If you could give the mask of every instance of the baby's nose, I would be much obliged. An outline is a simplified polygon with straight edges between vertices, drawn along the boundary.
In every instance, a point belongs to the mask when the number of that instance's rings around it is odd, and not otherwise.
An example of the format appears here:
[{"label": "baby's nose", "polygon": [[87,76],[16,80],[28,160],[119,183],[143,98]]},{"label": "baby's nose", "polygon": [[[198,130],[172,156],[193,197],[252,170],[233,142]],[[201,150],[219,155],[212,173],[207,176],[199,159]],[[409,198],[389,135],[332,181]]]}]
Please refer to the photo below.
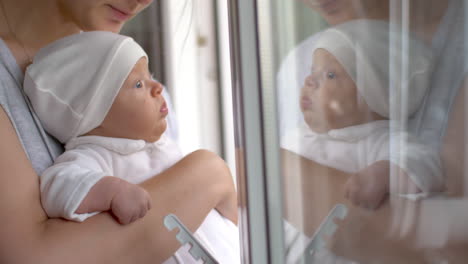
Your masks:
[{"label": "baby's nose", "polygon": [[152,91],[151,91],[153,96],[161,95],[164,87],[163,86],[160,82],[154,80],[152,84]]},{"label": "baby's nose", "polygon": [[304,86],[310,88],[317,88],[318,86],[318,82],[317,77],[312,74],[308,75],[304,81]]}]

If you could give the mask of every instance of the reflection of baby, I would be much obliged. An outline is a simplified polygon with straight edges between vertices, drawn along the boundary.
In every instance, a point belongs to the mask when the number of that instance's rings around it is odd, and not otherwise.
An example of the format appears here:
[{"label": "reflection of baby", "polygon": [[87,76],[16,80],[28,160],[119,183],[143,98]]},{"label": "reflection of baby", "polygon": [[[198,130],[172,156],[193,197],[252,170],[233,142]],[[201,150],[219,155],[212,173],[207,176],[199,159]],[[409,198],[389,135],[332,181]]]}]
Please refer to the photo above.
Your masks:
[{"label": "reflection of baby", "polygon": [[[47,131],[65,144],[66,151],[56,159],[54,164],[41,175],[41,195],[43,206],[49,217],[61,217],[80,222],[102,211],[110,210],[121,224],[128,224],[144,216],[151,206],[148,194],[136,184],[144,181],[163,171],[181,159],[182,155],[177,145],[164,135],[168,110],[162,94],[162,85],[154,80],[149,73],[147,55],[138,44],[128,37],[108,32],[85,32],[61,39],[42,49],[35,58],[34,63],[28,67],[25,77],[25,90],[39,118]],[[195,234],[215,257],[233,263],[239,263],[237,227],[213,209]],[[187,245],[177,251],[166,263],[195,263],[194,259],[190,256]]]},{"label": "reflection of baby", "polygon": [[[346,197],[355,204],[367,208],[377,208],[389,192],[391,180],[393,191],[407,197],[421,197],[428,193],[443,190],[443,180],[437,152],[419,143],[417,139],[404,132],[396,121],[389,121],[390,111],[398,110],[400,115],[404,112],[404,119],[408,118],[417,110],[424,98],[430,75],[430,56],[424,45],[413,38],[409,37],[409,49],[404,51],[394,51],[393,63],[400,65],[402,58],[408,58],[408,77],[397,75],[399,69],[394,69],[395,75],[390,76],[389,61],[390,43],[388,23],[382,21],[364,20],[356,20],[326,30],[320,37],[314,49],[311,73],[305,80],[300,99],[301,110],[304,116],[305,124],[287,135],[282,141],[282,147],[297,153],[317,162],[352,174],[346,185]],[[390,101],[399,90],[407,92],[408,104],[398,105],[398,100]],[[390,91],[390,79],[394,80],[394,90]],[[401,36],[401,32],[394,35]]]}]

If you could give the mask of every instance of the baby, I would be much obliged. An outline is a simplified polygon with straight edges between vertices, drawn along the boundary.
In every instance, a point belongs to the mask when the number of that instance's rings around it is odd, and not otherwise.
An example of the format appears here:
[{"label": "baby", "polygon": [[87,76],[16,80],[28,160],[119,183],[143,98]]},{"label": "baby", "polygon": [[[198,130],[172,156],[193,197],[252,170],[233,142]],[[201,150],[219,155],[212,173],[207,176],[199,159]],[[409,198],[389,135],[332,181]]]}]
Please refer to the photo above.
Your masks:
[{"label": "baby", "polygon": [[[140,183],[167,169],[181,159],[182,155],[177,145],[163,134],[167,126],[165,118],[169,112],[162,94],[163,86],[153,79],[149,72],[147,55],[138,44],[128,37],[108,32],[95,31],[77,34],[56,41],[40,50],[34,59],[34,63],[28,67],[25,76],[24,89],[38,117],[47,131],[65,145],[66,151],[56,159],[54,165],[44,171],[40,177],[41,199],[43,206],[49,217],[60,217],[80,222],[100,212],[110,210],[121,224],[128,224],[144,216],[151,207],[150,198],[147,192],[136,184]],[[238,232],[237,226],[226,218],[222,217],[216,210],[212,210],[195,234],[202,243],[216,258],[224,263],[240,263]],[[187,245],[178,250],[166,263],[196,263],[187,250],[191,247]]]},{"label": "baby", "polygon": [[[398,46],[402,32],[390,32],[388,22],[372,20],[355,20],[329,29],[322,33],[313,51],[313,60],[311,72],[307,77],[301,90],[300,103],[305,123],[297,129],[289,132],[282,140],[282,147],[317,162],[352,174],[345,186],[345,196],[356,205],[370,209],[376,209],[390,192],[409,198],[418,198],[443,189],[444,185],[440,162],[437,151],[419,143],[417,139],[404,131],[403,123],[416,111],[423,101],[430,78],[431,70],[431,55],[425,46],[411,35],[408,40],[408,49],[402,50],[394,49],[392,58],[394,65],[401,65],[403,58],[408,58],[408,76],[399,76],[399,69],[390,69],[390,53],[392,42]],[[396,97],[407,92],[408,104]],[[390,88],[390,79],[395,85]],[[391,115],[397,118],[389,121]]]}]

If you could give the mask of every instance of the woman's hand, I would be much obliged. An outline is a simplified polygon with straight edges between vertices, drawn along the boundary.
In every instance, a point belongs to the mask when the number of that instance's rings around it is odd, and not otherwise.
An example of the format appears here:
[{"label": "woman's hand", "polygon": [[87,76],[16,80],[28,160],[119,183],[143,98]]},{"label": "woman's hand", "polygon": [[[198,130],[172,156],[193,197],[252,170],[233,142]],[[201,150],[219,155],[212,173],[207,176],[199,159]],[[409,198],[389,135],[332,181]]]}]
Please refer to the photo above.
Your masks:
[{"label": "woman's hand", "polygon": [[329,249],[335,254],[358,262],[362,264],[371,263],[427,263],[421,250],[414,247],[414,221],[404,218],[403,215],[398,215],[397,212],[403,212],[417,209],[414,202],[399,199],[396,201],[388,202],[382,205],[379,210],[373,211],[364,210],[357,207],[349,207],[347,217],[342,220],[334,220],[338,227],[333,236],[327,239]]}]

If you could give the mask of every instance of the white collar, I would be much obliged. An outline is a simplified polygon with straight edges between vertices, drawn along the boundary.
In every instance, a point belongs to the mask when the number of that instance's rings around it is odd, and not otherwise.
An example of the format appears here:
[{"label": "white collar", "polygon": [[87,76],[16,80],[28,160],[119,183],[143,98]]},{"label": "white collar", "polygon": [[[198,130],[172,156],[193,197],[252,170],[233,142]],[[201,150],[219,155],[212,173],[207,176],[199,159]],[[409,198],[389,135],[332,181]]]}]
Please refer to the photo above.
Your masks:
[{"label": "white collar", "polygon": [[114,152],[116,152],[122,155],[127,155],[135,153],[143,150],[146,148],[154,146],[160,146],[166,143],[166,139],[163,135],[157,142],[147,142],[143,140],[138,140],[123,138],[118,138],[98,136],[81,136],[72,139],[66,143],[65,148],[67,150],[75,148],[80,145],[91,144],[100,146]]},{"label": "white collar", "polygon": [[363,124],[336,129],[331,130],[326,133],[317,133],[313,131],[304,123],[301,127],[302,132],[305,137],[316,137],[326,139],[333,139],[343,141],[351,142],[355,142],[367,137],[373,133],[377,130],[388,129],[390,128],[389,120],[379,120]]}]

